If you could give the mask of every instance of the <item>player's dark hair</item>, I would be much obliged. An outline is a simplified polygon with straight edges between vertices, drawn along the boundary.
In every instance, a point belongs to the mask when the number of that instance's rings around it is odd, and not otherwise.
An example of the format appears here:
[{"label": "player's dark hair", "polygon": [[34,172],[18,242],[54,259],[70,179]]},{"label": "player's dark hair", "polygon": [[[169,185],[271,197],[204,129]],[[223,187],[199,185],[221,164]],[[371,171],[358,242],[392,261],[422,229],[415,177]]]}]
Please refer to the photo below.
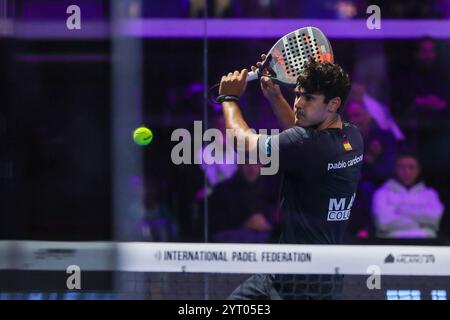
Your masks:
[{"label": "player's dark hair", "polygon": [[339,65],[327,62],[317,62],[312,59],[305,63],[303,71],[297,80],[297,87],[301,87],[305,89],[306,92],[314,94],[315,93],[323,94],[325,97],[324,102],[327,103],[333,98],[338,97],[341,99],[341,105],[338,110],[338,113],[342,113],[347,98],[351,89],[351,85],[349,76]]}]

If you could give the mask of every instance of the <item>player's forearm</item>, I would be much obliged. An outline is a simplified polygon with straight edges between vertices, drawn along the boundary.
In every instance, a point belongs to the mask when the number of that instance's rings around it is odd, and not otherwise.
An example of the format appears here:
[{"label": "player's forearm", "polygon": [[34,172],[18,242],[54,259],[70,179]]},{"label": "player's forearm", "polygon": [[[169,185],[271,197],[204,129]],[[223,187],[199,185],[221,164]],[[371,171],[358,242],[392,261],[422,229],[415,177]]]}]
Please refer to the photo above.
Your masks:
[{"label": "player's forearm", "polygon": [[278,97],[269,100],[273,111],[283,129],[287,129],[292,127],[295,123],[295,115],[292,109],[289,104],[282,95]]},{"label": "player's forearm", "polygon": [[250,141],[249,137],[252,133],[248,125],[244,119],[242,115],[241,111],[237,103],[233,101],[226,101],[222,103],[223,114],[225,119],[226,129],[231,129],[236,137],[237,137],[238,141],[245,141],[245,146],[247,152],[250,147],[249,141]]},{"label": "player's forearm", "polygon": [[[249,127],[245,121],[240,110],[239,106],[236,101],[227,99],[227,96],[231,96],[240,97],[245,92],[246,86],[246,80],[248,73],[248,69],[243,69],[241,72],[237,71],[234,72],[222,77],[219,90],[219,94],[226,99],[221,100],[223,112],[227,129],[231,129],[233,131],[233,135],[237,138],[237,149],[244,148],[245,155],[253,155],[252,151],[257,150],[259,135],[253,132]],[[238,154],[242,150],[237,150]]]},{"label": "player's forearm", "polygon": [[240,109],[237,103],[233,101],[226,101],[222,103],[223,110],[223,114],[225,119],[226,127],[228,129],[233,129],[233,130],[246,132],[249,128],[248,124],[245,121],[243,117]]}]

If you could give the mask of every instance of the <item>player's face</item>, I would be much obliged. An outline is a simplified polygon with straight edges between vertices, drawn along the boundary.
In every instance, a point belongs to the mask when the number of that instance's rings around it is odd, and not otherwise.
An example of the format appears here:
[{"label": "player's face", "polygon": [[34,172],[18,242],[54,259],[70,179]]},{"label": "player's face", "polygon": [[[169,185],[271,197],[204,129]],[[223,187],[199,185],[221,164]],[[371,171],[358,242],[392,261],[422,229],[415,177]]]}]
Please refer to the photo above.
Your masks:
[{"label": "player's face", "polygon": [[295,121],[298,126],[305,127],[309,127],[316,126],[320,124],[325,121],[329,113],[327,111],[327,104],[323,103],[325,98],[323,94],[318,94],[308,93],[302,88],[297,87],[295,90],[296,96],[294,105]]}]

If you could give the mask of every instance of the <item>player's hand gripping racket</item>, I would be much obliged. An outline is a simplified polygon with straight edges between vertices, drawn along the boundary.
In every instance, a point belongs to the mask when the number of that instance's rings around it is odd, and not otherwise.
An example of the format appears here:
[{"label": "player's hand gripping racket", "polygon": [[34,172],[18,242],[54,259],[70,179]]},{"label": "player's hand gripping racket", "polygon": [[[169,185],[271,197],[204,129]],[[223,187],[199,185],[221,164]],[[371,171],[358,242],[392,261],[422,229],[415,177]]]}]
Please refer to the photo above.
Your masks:
[{"label": "player's hand gripping racket", "polygon": [[[295,87],[298,76],[300,75],[306,62],[312,58],[319,62],[327,61],[333,64],[334,58],[332,48],[329,41],[320,29],[313,27],[305,27],[287,34],[277,41],[267,54],[266,58],[255,72],[249,72],[247,79],[248,82],[261,78],[263,75],[271,78],[274,83],[290,87]],[[221,84],[217,84],[210,88],[210,92],[217,87]]]},{"label": "player's hand gripping racket", "polygon": [[274,45],[267,54],[266,58],[255,72],[249,72],[247,79],[248,82],[261,78],[265,69],[269,73],[266,75],[271,78],[274,83],[290,87],[295,86],[298,77],[302,72],[305,63],[312,58],[320,63],[326,61],[333,63],[334,59],[331,45],[329,41],[320,29],[313,27],[305,27],[292,32],[284,36],[279,40]]}]

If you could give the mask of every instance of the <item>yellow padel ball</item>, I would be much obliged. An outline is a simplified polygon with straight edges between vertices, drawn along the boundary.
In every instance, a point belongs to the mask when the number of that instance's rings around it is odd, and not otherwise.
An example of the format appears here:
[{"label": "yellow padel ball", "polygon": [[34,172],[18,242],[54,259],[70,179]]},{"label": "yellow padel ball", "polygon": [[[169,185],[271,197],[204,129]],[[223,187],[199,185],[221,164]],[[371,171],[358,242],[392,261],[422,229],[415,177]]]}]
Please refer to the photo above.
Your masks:
[{"label": "yellow padel ball", "polygon": [[152,140],[153,138],[153,134],[151,130],[149,128],[145,127],[140,127],[136,129],[135,129],[133,133],[133,139],[136,144],[141,146],[145,146],[149,144]]}]

